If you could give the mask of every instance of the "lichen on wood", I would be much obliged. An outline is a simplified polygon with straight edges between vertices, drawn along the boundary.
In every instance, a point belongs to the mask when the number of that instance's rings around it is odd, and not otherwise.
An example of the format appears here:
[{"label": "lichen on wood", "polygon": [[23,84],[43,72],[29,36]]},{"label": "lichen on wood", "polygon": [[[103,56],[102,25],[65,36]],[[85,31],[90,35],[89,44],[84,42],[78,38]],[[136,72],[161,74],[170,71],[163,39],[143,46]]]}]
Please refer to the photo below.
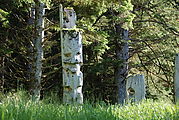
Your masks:
[{"label": "lichen on wood", "polygon": [[35,37],[35,41],[34,39],[33,44],[35,51],[34,58],[34,62],[33,66],[34,76],[32,92],[33,92],[32,99],[34,101],[39,101],[40,97],[41,83],[42,70],[42,66],[43,52],[42,43],[44,40],[44,23],[45,7],[44,9],[45,5],[43,2],[37,1],[35,4],[35,33],[36,31]]},{"label": "lichen on wood", "polygon": [[126,86],[127,92],[127,101],[133,102],[137,102],[142,100],[145,99],[145,92],[146,94],[145,89],[145,83],[144,76],[142,75],[137,75],[133,76],[130,76],[127,80]]},{"label": "lichen on wood", "polygon": [[[82,39],[81,32],[75,30],[76,26],[76,14],[74,10],[72,9],[64,9],[64,15],[61,13],[61,27],[64,27],[62,28],[61,29],[61,45],[62,57],[63,75],[63,88],[64,86],[63,93],[63,102],[67,104],[77,103],[82,104],[83,102],[82,85],[83,87],[83,75],[81,71],[80,70],[81,65],[83,61],[82,56]],[[59,11],[63,12],[62,9]],[[65,30],[62,29],[65,28]]]}]

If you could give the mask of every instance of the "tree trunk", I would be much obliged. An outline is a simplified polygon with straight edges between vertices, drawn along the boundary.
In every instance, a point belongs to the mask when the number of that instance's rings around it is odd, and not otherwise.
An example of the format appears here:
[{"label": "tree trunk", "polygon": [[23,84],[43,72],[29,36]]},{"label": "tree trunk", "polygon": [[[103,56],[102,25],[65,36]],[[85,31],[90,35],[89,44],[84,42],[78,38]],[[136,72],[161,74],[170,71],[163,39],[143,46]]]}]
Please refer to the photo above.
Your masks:
[{"label": "tree trunk", "polygon": [[176,54],[175,63],[175,75],[174,84],[175,98],[175,103],[178,104],[179,104],[179,54]]},{"label": "tree trunk", "polygon": [[[67,104],[71,104],[75,103],[82,104],[83,102],[82,88],[83,82],[83,75],[81,71],[80,70],[81,65],[83,61],[82,60],[82,37],[80,32],[75,29],[76,23],[76,15],[74,10],[72,9],[67,9],[67,8],[64,10],[65,14],[64,18],[62,14],[63,10],[61,6],[60,12],[61,11],[60,15],[61,15],[61,28],[62,26],[67,30],[63,30],[63,32],[61,32],[61,46],[62,58],[63,76],[63,88],[64,86],[63,95],[63,102]],[[64,21],[63,23],[62,21],[63,19]]]},{"label": "tree trunk", "polygon": [[35,37],[34,44],[35,54],[34,59],[35,61],[33,66],[35,74],[34,76],[33,87],[32,91],[33,93],[32,100],[34,101],[38,101],[40,98],[41,83],[42,67],[42,62],[43,54],[42,43],[44,39],[44,16],[45,12],[44,3],[43,3],[39,1],[37,1],[35,5]]},{"label": "tree trunk", "polygon": [[0,92],[4,93],[4,78],[5,80],[4,75],[4,70],[5,72],[4,68],[5,70],[4,66],[5,67],[4,65],[4,61],[5,57],[1,56],[3,57],[0,57]]},{"label": "tree trunk", "polygon": [[[35,19],[35,4],[33,4],[29,10],[30,10],[30,13],[28,21],[28,25],[32,27],[31,33],[33,34],[30,36],[30,39],[28,45],[28,54],[29,52],[28,57],[28,63],[27,74],[27,78],[31,83],[35,78],[34,72],[35,74],[33,67],[35,65],[34,54],[34,39],[35,41],[34,36],[34,34],[35,32],[33,28],[35,27],[35,23],[34,25]],[[33,87],[33,83],[32,83],[27,87],[29,87],[29,91],[33,92],[32,91]]]},{"label": "tree trunk", "polygon": [[118,46],[117,45],[116,55],[118,60],[121,61],[119,66],[118,67],[115,72],[116,73],[115,77],[117,85],[118,91],[117,100],[119,104],[123,104],[125,103],[127,91],[126,90],[126,80],[128,73],[128,62],[129,54],[128,37],[128,32],[129,31],[125,30],[118,25],[116,25],[116,30],[117,34],[121,35],[120,36],[121,42],[120,40],[121,44],[117,44]]}]

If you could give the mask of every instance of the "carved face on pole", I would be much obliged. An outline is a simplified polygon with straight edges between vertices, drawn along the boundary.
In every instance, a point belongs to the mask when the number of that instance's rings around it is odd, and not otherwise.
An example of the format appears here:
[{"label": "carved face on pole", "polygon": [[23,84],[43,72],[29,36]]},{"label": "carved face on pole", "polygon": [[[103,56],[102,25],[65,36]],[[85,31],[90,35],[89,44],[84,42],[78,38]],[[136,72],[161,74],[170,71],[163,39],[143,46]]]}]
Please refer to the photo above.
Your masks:
[{"label": "carved face on pole", "polygon": [[63,44],[64,48],[63,51],[64,51],[63,56],[64,54],[64,59],[65,61],[63,62],[70,63],[82,63],[82,47],[81,38],[78,38],[81,36],[79,32],[73,31],[66,31],[66,33],[64,35],[64,40]]},{"label": "carved face on pole", "polygon": [[132,76],[127,79],[126,90],[127,88],[127,97],[128,101],[133,102],[142,101],[140,100],[145,99],[145,80],[143,75],[134,75],[136,76]]},{"label": "carved face on pole", "polygon": [[68,9],[68,8],[64,10],[65,16],[64,14],[64,18],[63,27],[64,27],[62,39],[63,39],[61,44],[62,52],[62,56],[63,74],[63,81],[64,91],[64,95],[63,99],[65,103],[83,103],[82,87],[83,83],[83,75],[81,71],[80,70],[81,65],[83,61],[82,58],[82,37],[80,32],[75,29],[76,25],[75,23],[76,21],[76,14],[74,10],[72,9]]},{"label": "carved face on pole", "polygon": [[64,26],[62,27],[67,28],[75,28],[76,26],[76,21],[77,17],[76,19],[76,14],[74,10],[69,8],[67,10],[67,7],[64,11]]}]

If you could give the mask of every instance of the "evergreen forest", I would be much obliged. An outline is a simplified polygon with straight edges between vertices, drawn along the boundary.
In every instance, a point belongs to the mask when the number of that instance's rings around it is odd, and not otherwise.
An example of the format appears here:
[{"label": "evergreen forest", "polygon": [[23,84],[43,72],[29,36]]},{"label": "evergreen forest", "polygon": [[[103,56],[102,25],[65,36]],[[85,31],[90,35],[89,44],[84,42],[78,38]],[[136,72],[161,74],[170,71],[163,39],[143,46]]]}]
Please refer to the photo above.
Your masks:
[{"label": "evergreen forest", "polygon": [[[58,119],[70,120],[75,119],[79,120],[82,119],[97,120],[96,116],[103,120],[107,119],[116,120],[119,114],[116,110],[127,112],[118,119],[141,119],[140,116],[132,116],[135,112],[131,113],[129,118],[124,117],[129,111],[130,105],[124,109],[113,106],[107,108],[106,104],[114,105],[115,103],[124,104],[125,95],[125,85],[128,77],[138,74],[144,75],[146,90],[145,98],[156,101],[159,100],[165,100],[169,102],[171,107],[175,99],[174,85],[175,73],[175,58],[177,53],[179,53],[179,0],[0,0],[0,92],[0,102],[5,99],[5,105],[0,107],[0,120],[20,120],[13,110],[9,117],[3,115],[8,113],[3,111],[5,108],[10,111],[16,104],[9,105],[12,101],[18,97],[17,92],[24,99],[38,93],[40,101],[44,101],[43,105],[45,109],[50,109],[58,112],[59,116],[62,114],[54,105],[47,104],[48,102],[52,103],[55,101],[63,102],[63,73],[61,44],[62,40],[60,36],[62,31],[60,23],[60,4],[63,8],[74,9],[76,16],[76,24],[75,29],[81,31],[82,35],[82,49],[83,63],[80,68],[83,74],[83,83],[82,90],[84,102],[87,102],[84,107],[78,109],[73,106],[64,107],[60,104],[59,109],[70,112]],[[28,109],[27,116],[35,116],[39,110],[43,115],[36,118],[29,117],[28,120],[51,120],[50,116],[43,117],[48,111],[44,112],[42,107],[38,109],[32,107],[39,106],[34,103],[29,104],[24,102],[20,102],[22,109],[16,107],[15,111],[21,111],[26,110],[25,104]],[[159,111],[164,109],[172,116],[166,116],[162,113],[166,117],[152,117],[147,119],[168,119],[171,117],[177,120],[177,118],[174,114],[175,107],[167,108],[155,108]],[[38,40],[39,30],[43,31],[43,37],[40,44],[33,41]],[[44,24],[43,28],[39,28],[39,22],[41,16],[44,20]],[[39,7],[41,4],[45,12],[40,16],[37,12],[41,13]],[[26,98],[21,95],[24,90],[27,94]],[[52,110],[51,112],[54,116],[54,120],[58,118]],[[142,110],[145,105],[141,104],[138,108]],[[151,102],[146,102],[146,106],[150,107]],[[54,101],[48,96],[54,96]],[[161,104],[153,102],[156,105],[161,106]],[[25,116],[19,114],[23,119]],[[101,101],[103,102],[98,104],[95,103]],[[131,109],[136,110],[137,106]],[[15,115],[17,118],[10,118]],[[38,49],[38,44],[42,46]],[[41,71],[37,76],[38,70]],[[44,56],[38,59],[38,56]],[[86,119],[82,114],[86,115]]]}]

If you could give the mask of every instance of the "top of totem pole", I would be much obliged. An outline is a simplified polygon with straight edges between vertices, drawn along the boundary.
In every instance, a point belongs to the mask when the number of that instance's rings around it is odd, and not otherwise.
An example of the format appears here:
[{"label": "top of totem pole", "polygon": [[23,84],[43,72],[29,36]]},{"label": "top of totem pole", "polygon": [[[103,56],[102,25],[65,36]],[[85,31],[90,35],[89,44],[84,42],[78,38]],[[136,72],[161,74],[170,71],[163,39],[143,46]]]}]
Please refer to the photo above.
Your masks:
[{"label": "top of totem pole", "polygon": [[73,8],[65,8],[64,11],[64,28],[72,29],[76,27],[76,14]]}]

